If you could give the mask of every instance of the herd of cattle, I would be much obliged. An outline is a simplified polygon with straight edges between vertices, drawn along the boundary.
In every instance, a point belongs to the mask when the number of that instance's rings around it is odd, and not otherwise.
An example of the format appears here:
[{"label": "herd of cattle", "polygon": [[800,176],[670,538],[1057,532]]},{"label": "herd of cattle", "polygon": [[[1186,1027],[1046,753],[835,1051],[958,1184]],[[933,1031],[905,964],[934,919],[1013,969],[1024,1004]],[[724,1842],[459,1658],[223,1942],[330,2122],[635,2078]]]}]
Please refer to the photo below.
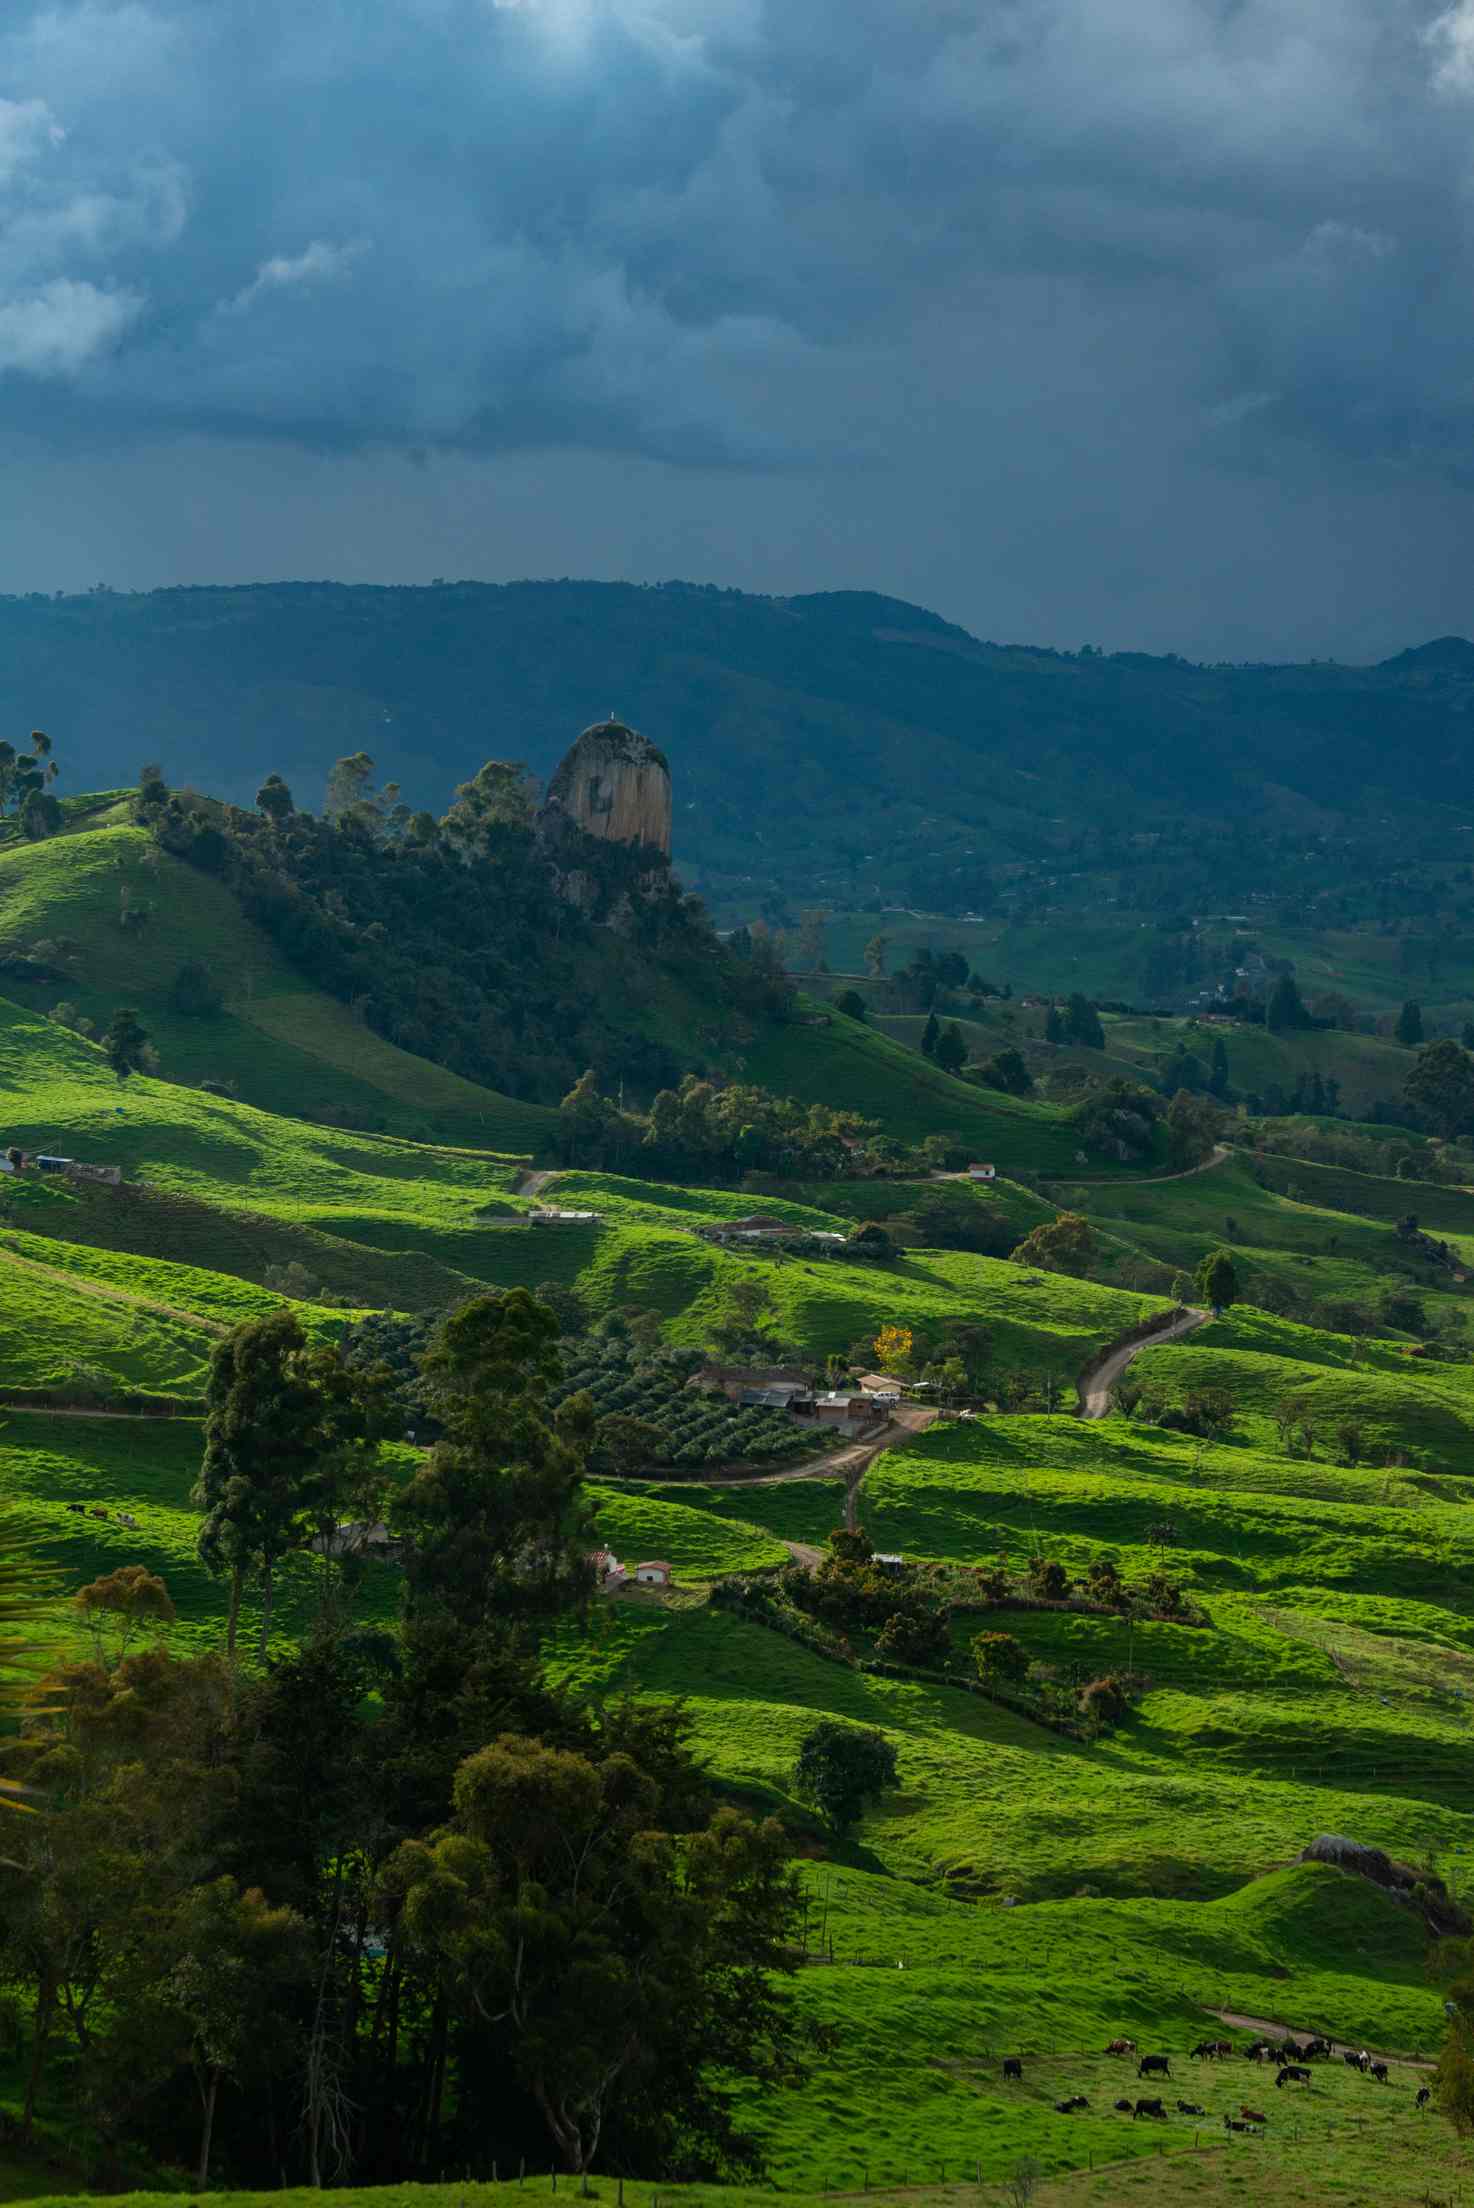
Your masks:
[{"label": "herd of cattle", "polygon": [[[1250,2062],[1276,2064],[1275,2085],[1313,2087],[1312,2063],[1331,2060],[1337,2051],[1330,2040],[1317,2035],[1305,2041],[1260,2039],[1241,2051]],[[1113,2102],[1113,2111],[1140,2118],[1168,2121],[1167,2105],[1162,2097],[1119,2098]],[[1367,2050],[1342,2049],[1341,2060],[1347,2066],[1386,2085],[1389,2081],[1388,2062],[1373,2057]],[[1225,2113],[1223,2125],[1230,2132],[1258,2134],[1269,2121],[1266,2113],[1241,2103],[1237,2116]],[[1232,2042],[1203,2040],[1190,2050],[1190,2059],[1210,2063],[1234,2057],[1236,2050]],[[1172,2078],[1169,2055],[1148,2053],[1138,2058],[1137,2079]],[[1068,2114],[1090,2110],[1089,2098],[1078,2093],[1053,2103],[1057,2113]],[[1117,2037],[1103,2051],[1114,2058],[1138,2055],[1136,2041]],[[1002,2064],[1003,2082],[1024,2082],[1023,2058],[1009,2057]],[[1208,2111],[1193,2101],[1176,2099],[1176,2112],[1189,2118],[1206,2118]],[[1421,2114],[1431,2102],[1431,2089],[1425,2085],[1416,2091],[1415,2106]]]},{"label": "herd of cattle", "polygon": [[136,1527],[137,1523],[136,1517],[129,1513],[120,1510],[114,1513],[102,1506],[88,1506],[81,1503],[73,1502],[64,1506],[68,1513],[87,1515],[96,1519],[107,1520],[115,1516],[119,1523],[129,1527]]}]

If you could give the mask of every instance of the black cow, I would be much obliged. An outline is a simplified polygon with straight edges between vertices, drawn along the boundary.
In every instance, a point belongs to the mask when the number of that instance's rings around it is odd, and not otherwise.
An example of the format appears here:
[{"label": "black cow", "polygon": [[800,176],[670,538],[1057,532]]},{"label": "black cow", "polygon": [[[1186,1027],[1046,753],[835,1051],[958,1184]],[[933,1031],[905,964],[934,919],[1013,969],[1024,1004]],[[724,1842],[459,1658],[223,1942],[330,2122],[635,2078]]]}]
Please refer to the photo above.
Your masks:
[{"label": "black cow", "polygon": [[1159,2097],[1150,2099],[1137,2099],[1133,2111],[1133,2120],[1142,2116],[1165,2121],[1166,2113],[1163,2102]]},{"label": "black cow", "polygon": [[1300,2049],[1301,2060],[1309,2062],[1329,2058],[1333,2051],[1331,2042],[1324,2037],[1315,2036]]},{"label": "black cow", "polygon": [[1348,2050],[1343,2050],[1342,2057],[1343,2062],[1346,2066],[1359,2069],[1363,2067],[1362,2057],[1355,2052]]},{"label": "black cow", "polygon": [[1080,2110],[1088,2110],[1089,2105],[1088,2100],[1084,2095],[1076,2095],[1054,2104],[1057,2113],[1070,2113]]},{"label": "black cow", "polygon": [[1177,2105],[1178,2112],[1186,2116],[1195,2117],[1202,2117],[1206,2115],[1206,2111],[1198,2105],[1184,2100],[1178,2100]]},{"label": "black cow", "polygon": [[1190,2052],[1190,2059],[1203,2060],[1216,2060],[1218,2053],[1218,2043],[1204,2040],[1196,2044]]},{"label": "black cow", "polygon": [[1257,2128],[1250,2122],[1225,2115],[1224,2120],[1225,2127],[1229,2132],[1244,2133],[1252,2133]]},{"label": "black cow", "polygon": [[1113,2105],[1116,2111],[1131,2114],[1134,2107],[1130,2099],[1117,2099]]},{"label": "black cow", "polygon": [[1021,2060],[1017,2058],[1005,2058],[1002,2065],[1002,2077],[1005,2082],[1012,2081],[1023,2082],[1023,2069]]},{"label": "black cow", "polygon": [[1267,2040],[1259,2040],[1244,2050],[1246,2059],[1256,2062],[1262,2062],[1275,2052],[1274,2043]]},{"label": "black cow", "polygon": [[85,1514],[85,1506],[78,1502],[72,1502],[65,1505],[65,1509],[69,1512],[77,1514]]},{"label": "black cow", "polygon": [[1388,2066],[1385,2061],[1375,2060],[1368,2063],[1367,2068],[1369,2074],[1385,2085],[1389,2082]]},{"label": "black cow", "polygon": [[1419,2089],[1415,2098],[1415,2106],[1420,2112],[1426,2110],[1431,2098],[1431,2089],[1425,2086]]},{"label": "black cow", "polygon": [[1160,2054],[1142,2056],[1138,2066],[1138,2077],[1157,2075],[1171,2077],[1169,2056]]},{"label": "black cow", "polygon": [[1308,2067],[1296,2064],[1286,2064],[1280,2069],[1275,2082],[1278,2089],[1289,2083],[1302,2083],[1308,2087],[1312,2082],[1312,2074]]}]

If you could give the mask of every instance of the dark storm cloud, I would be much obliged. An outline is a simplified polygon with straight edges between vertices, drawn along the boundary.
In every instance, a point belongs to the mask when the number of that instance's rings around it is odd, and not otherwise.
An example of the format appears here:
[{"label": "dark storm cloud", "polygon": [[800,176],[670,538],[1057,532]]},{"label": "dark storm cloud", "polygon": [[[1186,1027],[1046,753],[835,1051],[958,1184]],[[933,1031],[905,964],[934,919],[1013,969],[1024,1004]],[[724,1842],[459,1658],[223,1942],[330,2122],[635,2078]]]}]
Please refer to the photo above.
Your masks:
[{"label": "dark storm cloud", "polygon": [[1298,445],[1458,479],[1472,466],[1474,5],[1421,9],[1385,0],[736,0],[39,0],[10,0],[0,31],[0,423],[55,442],[171,430],[404,450],[584,445],[712,466],[882,461],[934,421],[976,438],[1027,420],[1040,394],[1088,419],[1145,420],[1238,467]]}]

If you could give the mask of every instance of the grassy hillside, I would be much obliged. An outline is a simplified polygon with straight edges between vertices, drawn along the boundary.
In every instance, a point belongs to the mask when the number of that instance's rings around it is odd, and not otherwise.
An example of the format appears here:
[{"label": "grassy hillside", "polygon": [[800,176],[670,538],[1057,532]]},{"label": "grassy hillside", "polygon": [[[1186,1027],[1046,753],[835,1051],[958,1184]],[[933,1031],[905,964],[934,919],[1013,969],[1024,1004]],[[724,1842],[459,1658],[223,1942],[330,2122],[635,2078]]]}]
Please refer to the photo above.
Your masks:
[{"label": "grassy hillside", "polygon": [[1068,1171],[1078,1147],[1059,1109],[986,1091],[951,1076],[867,1024],[810,1009],[808,1018],[828,1022],[817,1027],[800,1022],[771,1030],[742,1056],[745,1076],[779,1093],[850,1109],[876,1119],[901,1140],[914,1142],[936,1133],[954,1135],[1007,1173]]},{"label": "grassy hillside", "polygon": [[[753,1077],[875,1114],[906,1134],[957,1131],[1006,1170],[987,1192],[954,1185],[955,1200],[1022,1233],[1066,1204],[1088,1209],[1100,1241],[1089,1281],[910,1240],[890,1263],[717,1251],[691,1229],[760,1208],[820,1229],[908,1216],[935,1185],[923,1180],[707,1190],[606,1173],[561,1173],[550,1193],[601,1218],[572,1230],[530,1228],[511,1117],[494,1145],[344,1129],[145,1076],[119,1087],[95,1047],[24,1006],[0,1001],[0,1137],[125,1168],[123,1189],[0,1179],[0,1297],[11,1389],[140,1389],[174,1398],[183,1415],[144,1419],[0,1408],[0,1486],[69,1589],[129,1561],[162,1573],[180,1612],[169,1641],[184,1652],[219,1644],[224,1593],[197,1560],[198,1395],[211,1347],[236,1320],[277,1307],[293,1264],[304,1326],[327,1339],[363,1308],[436,1311],[476,1286],[560,1281],[591,1314],[658,1312],[670,1344],[706,1345],[737,1281],[769,1288],[775,1333],[812,1356],[866,1342],[886,1323],[982,1328],[990,1370],[1069,1385],[1098,1350],[1162,1307],[1172,1274],[1227,1241],[1248,1288],[1295,1298],[1294,1319],[1245,1300],[1185,1341],[1142,1353],[1131,1376],[1170,1405],[1208,1383],[1231,1396],[1232,1425],[1212,1442],[1126,1418],[991,1414],[932,1427],[867,1465],[856,1508],[879,1546],[950,1565],[1056,1558],[1074,1576],[1108,1552],[1133,1581],[1162,1570],[1206,1613],[1206,1626],[1066,1609],[965,1609],[951,1619],[961,1657],[979,1629],[1007,1630],[1062,1692],[1108,1673],[1132,1679],[1136,1699],[1117,1728],[1088,1743],[938,1678],[877,1675],[825,1657],[709,1599],[726,1574],[780,1572],[841,1520],[846,1487],[821,1459],[809,1478],[594,1481],[598,1534],[625,1559],[668,1558],[676,1590],[601,1601],[557,1632],[551,1666],[573,1693],[681,1700],[715,1787],[788,1823],[810,1900],[797,2000],[834,2032],[802,2087],[753,2102],[778,2186],[789,2193],[994,2186],[1025,2152],[1061,2183],[1036,2197],[1084,2200],[1107,2162],[1169,2201],[1159,2147],[1188,2154],[1199,2124],[1129,2125],[1109,2109],[1126,2076],[1098,2052],[1117,2030],[1181,2055],[1225,2010],[1324,2028],[1408,2055],[1435,2047],[1441,2020],[1418,1922],[1361,1881],[1293,1860],[1318,1831],[1346,1833],[1464,1882],[1474,1842],[1474,1383],[1465,1288],[1409,1254],[1394,1228],[1407,1209],[1474,1256],[1474,1195],[1242,1151],[1188,1179],[1081,1178],[1062,1114],[948,1082],[901,1043],[844,1020],[772,1031],[748,1046]],[[1249,2073],[1187,2074],[1179,2090],[1205,2102],[1225,2199],[1245,2186],[1309,2208],[1328,2172],[1349,2199],[1400,2204],[1399,2171],[1449,2168],[1440,2126],[1411,2109],[1418,2071],[1402,2066],[1388,2095],[1338,2069],[1256,2143],[1221,2132]],[[840,1841],[794,1793],[798,1744],[821,1717],[878,1727],[897,1749],[900,1782]],[[128,829],[77,834],[77,927],[95,926],[97,1002],[131,979],[108,910],[110,851],[135,849]],[[278,1648],[310,1631],[322,1605],[321,1566],[300,1557],[282,1573],[273,1628]],[[18,884],[54,914],[61,879],[0,851],[0,943]],[[392,1621],[400,1575],[387,1565],[365,1573],[355,1620]],[[238,983],[222,1033],[249,1052],[262,997]],[[204,885],[203,911],[224,966],[244,941]],[[1412,1288],[1423,1325],[1382,1323],[1382,1298]],[[0,2163],[0,2193],[33,2194],[56,2179]],[[1287,1396],[1307,1405],[1311,1436],[1287,1443],[1278,1413]],[[359,1075],[334,1041],[321,1063],[334,1096]],[[1004,2091],[996,2066],[1007,2051],[1027,2056],[1024,2086]],[[1067,2121],[1052,2102],[1079,2090],[1092,2109]],[[58,1642],[74,1628],[64,1599],[50,1621]],[[717,2196],[660,2185],[660,2203]],[[16,2098],[0,2054],[0,2106]]]},{"label": "grassy hillside", "polygon": [[[297,973],[243,914],[228,888],[161,850],[142,828],[115,825],[0,849],[0,950],[40,956],[59,973],[55,981],[10,986],[35,1011],[68,1000],[101,1029],[120,1003],[138,1008],[168,1079],[194,1086],[206,1078],[234,1084],[246,1100],[269,1110],[386,1130],[424,1140],[523,1152],[537,1146],[550,1122],[544,1109],[495,1094],[389,1044]],[[223,996],[222,1009],[205,1017],[183,1017],[171,1008],[170,993],[178,969],[187,960],[203,961]],[[143,913],[143,925],[125,929],[122,919]]]}]

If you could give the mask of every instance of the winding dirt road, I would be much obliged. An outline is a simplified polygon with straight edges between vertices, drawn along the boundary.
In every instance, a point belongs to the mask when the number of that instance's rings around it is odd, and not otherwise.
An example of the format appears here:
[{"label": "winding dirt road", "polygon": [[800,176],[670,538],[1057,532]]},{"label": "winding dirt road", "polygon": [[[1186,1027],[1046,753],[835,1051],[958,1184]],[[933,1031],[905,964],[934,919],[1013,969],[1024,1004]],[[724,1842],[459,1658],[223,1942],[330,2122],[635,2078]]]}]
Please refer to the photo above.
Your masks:
[{"label": "winding dirt road", "polygon": [[561,1169],[524,1169],[518,1176],[510,1192],[514,1195],[530,1197],[539,1195]]},{"label": "winding dirt road", "polygon": [[1131,1362],[1143,1351],[1182,1338],[1209,1321],[1211,1312],[1192,1308],[1181,1317],[1165,1322],[1161,1328],[1115,1351],[1078,1383],[1079,1415],[1086,1419],[1103,1419],[1110,1409],[1112,1389]]}]

